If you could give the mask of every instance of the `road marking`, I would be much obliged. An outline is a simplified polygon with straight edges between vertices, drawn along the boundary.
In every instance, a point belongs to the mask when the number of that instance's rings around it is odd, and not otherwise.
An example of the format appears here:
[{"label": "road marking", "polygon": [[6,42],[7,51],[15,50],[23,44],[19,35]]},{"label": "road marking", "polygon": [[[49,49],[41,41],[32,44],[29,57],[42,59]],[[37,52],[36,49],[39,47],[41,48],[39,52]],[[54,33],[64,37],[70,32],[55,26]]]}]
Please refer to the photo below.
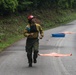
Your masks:
[{"label": "road marking", "polygon": [[[63,70],[63,73],[65,73],[65,75],[71,75],[66,69],[61,60],[61,58],[58,58],[60,64]],[[61,40],[61,42],[59,44],[60,47],[61,45],[64,40]],[[58,48],[58,52],[60,53],[60,48]]]}]

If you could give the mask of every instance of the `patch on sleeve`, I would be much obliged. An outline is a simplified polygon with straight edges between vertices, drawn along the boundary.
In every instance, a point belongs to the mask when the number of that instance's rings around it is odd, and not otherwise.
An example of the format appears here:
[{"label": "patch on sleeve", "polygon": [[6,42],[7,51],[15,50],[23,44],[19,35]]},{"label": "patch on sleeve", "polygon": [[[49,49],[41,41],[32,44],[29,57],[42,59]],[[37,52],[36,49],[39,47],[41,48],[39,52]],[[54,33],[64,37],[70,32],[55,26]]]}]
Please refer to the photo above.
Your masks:
[{"label": "patch on sleeve", "polygon": [[26,29],[29,33],[30,32],[30,28],[28,27],[26,27]]}]

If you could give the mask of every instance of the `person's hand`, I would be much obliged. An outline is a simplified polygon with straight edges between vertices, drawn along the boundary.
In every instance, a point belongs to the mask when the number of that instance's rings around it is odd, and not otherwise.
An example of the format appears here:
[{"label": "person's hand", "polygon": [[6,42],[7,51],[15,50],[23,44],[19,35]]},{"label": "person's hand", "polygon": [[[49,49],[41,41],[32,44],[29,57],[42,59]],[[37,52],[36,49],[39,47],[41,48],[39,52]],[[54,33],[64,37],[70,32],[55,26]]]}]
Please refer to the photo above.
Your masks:
[{"label": "person's hand", "polygon": [[44,37],[41,36],[38,38],[42,39]]},{"label": "person's hand", "polygon": [[30,36],[33,36],[34,34],[35,33],[30,33]]}]

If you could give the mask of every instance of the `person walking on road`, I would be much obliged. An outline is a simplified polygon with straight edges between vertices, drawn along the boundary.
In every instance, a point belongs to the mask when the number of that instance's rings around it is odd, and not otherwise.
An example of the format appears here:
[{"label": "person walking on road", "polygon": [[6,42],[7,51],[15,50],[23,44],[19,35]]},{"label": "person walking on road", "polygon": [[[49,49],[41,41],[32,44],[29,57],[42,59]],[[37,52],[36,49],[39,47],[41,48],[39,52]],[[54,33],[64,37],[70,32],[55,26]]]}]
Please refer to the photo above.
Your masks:
[{"label": "person walking on road", "polygon": [[43,29],[42,28],[40,24],[36,23],[37,18],[32,15],[28,16],[28,25],[25,27],[24,32],[24,36],[27,37],[26,42],[26,47],[27,57],[29,65],[29,67],[32,67],[32,62],[37,63],[37,59],[39,50],[38,47],[39,49],[39,38],[42,39],[44,35]]}]

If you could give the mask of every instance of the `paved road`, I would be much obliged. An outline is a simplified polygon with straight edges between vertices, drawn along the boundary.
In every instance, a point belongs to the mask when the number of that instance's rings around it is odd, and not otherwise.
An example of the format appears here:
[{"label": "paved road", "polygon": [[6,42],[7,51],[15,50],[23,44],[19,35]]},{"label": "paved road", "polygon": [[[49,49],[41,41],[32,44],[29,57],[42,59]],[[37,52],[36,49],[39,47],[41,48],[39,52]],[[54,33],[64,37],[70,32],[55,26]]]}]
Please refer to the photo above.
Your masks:
[{"label": "paved road", "polygon": [[39,46],[40,53],[49,53],[53,52],[64,53],[64,54],[68,53],[72,53],[73,55],[69,57],[43,57],[39,56],[38,58],[38,62],[37,64],[33,64],[33,67],[29,68],[28,65],[25,49],[25,44],[26,38],[23,39],[15,43],[9,47],[3,52],[0,55],[0,75],[76,75],[76,42],[75,37],[76,39],[76,34],[66,34],[65,38],[55,38],[51,37],[51,34],[54,33],[63,32],[65,31],[76,32],[76,21],[74,21],[72,22],[67,24],[63,26],[63,25],[59,27],[48,30],[45,31],[45,35],[43,39],[41,40],[40,41],[40,48]]}]

